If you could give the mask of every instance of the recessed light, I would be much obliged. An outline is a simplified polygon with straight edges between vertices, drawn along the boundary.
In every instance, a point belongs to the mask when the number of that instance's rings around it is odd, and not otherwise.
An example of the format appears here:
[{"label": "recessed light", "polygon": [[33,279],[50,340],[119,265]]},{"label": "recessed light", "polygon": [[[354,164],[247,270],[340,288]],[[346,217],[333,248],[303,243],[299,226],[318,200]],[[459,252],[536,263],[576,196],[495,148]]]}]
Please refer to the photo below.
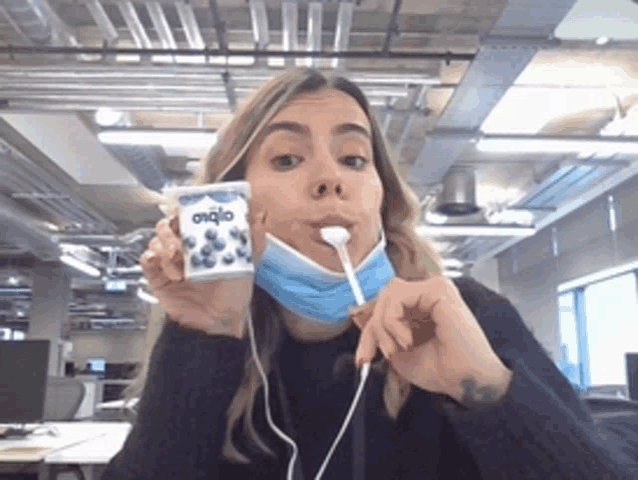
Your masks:
[{"label": "recessed light", "polygon": [[600,46],[607,44],[609,41],[610,40],[609,37],[603,36],[597,38],[595,43]]}]

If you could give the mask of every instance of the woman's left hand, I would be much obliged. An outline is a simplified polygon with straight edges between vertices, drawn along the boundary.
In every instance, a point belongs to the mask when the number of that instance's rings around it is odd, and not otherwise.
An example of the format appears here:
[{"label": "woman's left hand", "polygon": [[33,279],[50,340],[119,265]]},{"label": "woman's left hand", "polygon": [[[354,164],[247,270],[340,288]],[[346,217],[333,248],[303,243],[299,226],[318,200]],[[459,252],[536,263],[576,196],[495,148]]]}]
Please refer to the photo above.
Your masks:
[{"label": "woman's left hand", "polygon": [[396,277],[386,285],[373,301],[361,307],[351,309],[351,318],[362,331],[355,357],[357,368],[372,361],[378,347],[397,373],[406,381],[422,389],[451,396],[462,404],[480,400],[482,394],[485,400],[496,400],[502,397],[509,388],[512,372],[501,361],[492,348],[485,334],[454,284],[443,275],[436,275],[431,278],[417,281],[407,281]]}]

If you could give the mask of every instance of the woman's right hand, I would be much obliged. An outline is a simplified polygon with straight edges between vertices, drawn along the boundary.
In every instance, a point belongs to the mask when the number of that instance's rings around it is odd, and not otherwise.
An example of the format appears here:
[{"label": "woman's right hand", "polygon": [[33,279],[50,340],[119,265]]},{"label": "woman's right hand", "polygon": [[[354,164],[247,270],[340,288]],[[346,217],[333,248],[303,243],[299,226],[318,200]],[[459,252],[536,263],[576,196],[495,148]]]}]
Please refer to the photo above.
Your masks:
[{"label": "woman's right hand", "polygon": [[[240,278],[213,280],[202,283],[192,283],[184,278],[184,261],[177,209],[173,207],[168,216],[159,221],[155,227],[156,236],[149,242],[147,249],[140,257],[140,264],[147,278],[150,290],[171,319],[182,325],[214,334],[243,338],[245,333],[245,321],[249,314],[252,298],[254,276],[248,275]],[[251,235],[252,258],[255,265],[259,262],[265,246],[265,235],[268,218],[267,212],[256,209],[249,199],[248,206],[248,219]]]}]

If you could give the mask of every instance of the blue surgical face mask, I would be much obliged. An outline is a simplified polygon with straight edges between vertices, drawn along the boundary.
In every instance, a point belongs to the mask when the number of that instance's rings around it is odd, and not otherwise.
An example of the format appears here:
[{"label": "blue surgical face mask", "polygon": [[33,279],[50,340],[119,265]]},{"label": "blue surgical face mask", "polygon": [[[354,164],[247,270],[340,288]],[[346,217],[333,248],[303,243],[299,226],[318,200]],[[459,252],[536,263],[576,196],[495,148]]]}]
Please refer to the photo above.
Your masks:
[{"label": "blue surgical face mask", "polygon": [[[349,316],[349,308],[358,306],[345,272],[337,272],[325,268],[271,234],[266,232],[266,243],[263,255],[255,270],[255,284],[267,291],[272,297],[289,310],[301,316],[328,323],[341,323],[347,321]],[[385,250],[386,244],[385,234],[382,229],[381,240],[361,263],[353,268],[363,294],[367,302],[375,298],[379,291],[395,276],[395,272]]]}]

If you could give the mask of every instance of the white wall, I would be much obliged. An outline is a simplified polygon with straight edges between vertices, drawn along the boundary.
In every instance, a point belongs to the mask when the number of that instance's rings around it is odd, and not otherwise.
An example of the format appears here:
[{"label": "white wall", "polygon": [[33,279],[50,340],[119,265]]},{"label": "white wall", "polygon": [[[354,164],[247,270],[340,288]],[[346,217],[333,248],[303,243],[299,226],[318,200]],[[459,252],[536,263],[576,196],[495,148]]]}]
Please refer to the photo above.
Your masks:
[{"label": "white wall", "polygon": [[471,277],[492,290],[498,293],[502,292],[501,290],[498,267],[498,258],[492,258],[476,264],[470,273]]}]

